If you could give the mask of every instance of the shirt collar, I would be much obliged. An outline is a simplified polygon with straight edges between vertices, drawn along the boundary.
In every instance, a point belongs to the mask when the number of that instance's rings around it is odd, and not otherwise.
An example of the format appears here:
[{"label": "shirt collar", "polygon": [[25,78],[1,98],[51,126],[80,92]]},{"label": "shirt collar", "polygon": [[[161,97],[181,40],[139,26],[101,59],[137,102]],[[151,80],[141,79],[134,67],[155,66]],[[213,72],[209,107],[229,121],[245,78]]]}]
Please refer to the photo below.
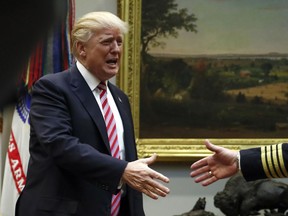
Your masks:
[{"label": "shirt collar", "polygon": [[[93,91],[98,88],[97,87],[100,82],[100,80],[96,77],[83,66],[85,65],[83,65],[78,61],[77,60],[76,65],[79,71],[88,85],[92,92]],[[106,83],[107,85],[107,80]]]}]

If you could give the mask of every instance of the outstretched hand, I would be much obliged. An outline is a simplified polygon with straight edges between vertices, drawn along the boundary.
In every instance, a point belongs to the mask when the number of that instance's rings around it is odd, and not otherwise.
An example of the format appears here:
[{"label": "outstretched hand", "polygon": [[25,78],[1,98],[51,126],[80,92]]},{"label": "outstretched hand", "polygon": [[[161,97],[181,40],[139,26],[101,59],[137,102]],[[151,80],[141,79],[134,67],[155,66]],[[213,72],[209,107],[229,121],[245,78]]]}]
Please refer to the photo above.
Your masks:
[{"label": "outstretched hand", "polygon": [[205,144],[207,149],[213,152],[214,154],[206,157],[192,164],[191,167],[192,170],[190,174],[191,177],[195,177],[195,182],[197,183],[201,182],[202,185],[205,186],[209,185],[221,179],[232,176],[238,172],[237,152],[212,144],[209,140],[205,140]]},{"label": "outstretched hand", "polygon": [[156,161],[157,155],[153,154],[150,158],[141,159],[131,162],[129,162],[126,168],[122,177],[123,181],[126,183],[131,187],[145,194],[151,198],[154,199],[158,199],[158,196],[164,197],[170,192],[169,188],[166,187],[157,181],[158,180],[159,180],[165,183],[169,183],[169,178],[168,178],[160,173],[148,167],[148,165],[152,164]]}]

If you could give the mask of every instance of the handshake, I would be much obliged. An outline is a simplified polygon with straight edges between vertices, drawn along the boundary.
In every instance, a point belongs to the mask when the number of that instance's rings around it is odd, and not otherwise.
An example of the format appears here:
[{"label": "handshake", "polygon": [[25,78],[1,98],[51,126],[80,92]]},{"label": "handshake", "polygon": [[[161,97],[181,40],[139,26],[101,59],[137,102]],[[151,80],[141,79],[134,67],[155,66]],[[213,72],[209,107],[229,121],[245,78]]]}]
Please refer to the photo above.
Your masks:
[{"label": "handshake", "polygon": [[[221,179],[229,177],[235,174],[239,171],[239,163],[236,150],[234,151],[212,144],[209,140],[205,140],[205,145],[207,149],[214,153],[211,155],[200,160],[196,162],[191,165],[191,171],[190,175],[193,179],[195,176],[195,182],[200,183],[204,186],[209,185]],[[148,158],[144,159],[140,159],[136,161],[128,163],[123,175],[122,178],[128,185],[137,190],[145,194],[153,199],[158,199],[159,196],[164,197],[169,194],[170,190],[158,181],[159,180],[165,183],[169,183],[169,178],[149,168],[148,166],[156,161],[157,155],[155,154]]]}]

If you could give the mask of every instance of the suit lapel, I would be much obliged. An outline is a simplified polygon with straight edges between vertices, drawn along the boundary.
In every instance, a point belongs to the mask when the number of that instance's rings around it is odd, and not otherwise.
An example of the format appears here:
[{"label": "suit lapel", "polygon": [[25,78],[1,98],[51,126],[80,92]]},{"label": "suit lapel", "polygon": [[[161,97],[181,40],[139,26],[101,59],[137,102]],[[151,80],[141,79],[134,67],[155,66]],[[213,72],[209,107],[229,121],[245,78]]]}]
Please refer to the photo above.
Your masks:
[{"label": "suit lapel", "polygon": [[93,120],[99,130],[103,140],[109,152],[110,152],[109,142],[107,134],[105,122],[102,115],[101,111],[95,98],[88,85],[76,67],[75,65],[71,70],[71,84],[72,90],[78,98]]},{"label": "suit lapel", "polygon": [[125,151],[126,155],[125,156],[127,161],[131,161],[134,157],[132,156],[136,154],[136,149],[133,149],[134,143],[131,144],[131,142],[134,142],[134,135],[133,131],[134,129],[132,124],[132,120],[130,116],[127,112],[131,111],[126,107],[131,105],[128,104],[125,104],[126,99],[122,99],[120,95],[118,93],[119,90],[114,86],[108,82],[109,89],[113,97],[121,117],[124,131],[124,137],[123,135],[124,141]]},{"label": "suit lapel", "polygon": [[114,86],[108,82],[108,86],[111,93],[115,102],[121,117],[123,123],[124,131],[125,133],[125,126],[124,121],[125,123],[127,119],[126,108],[125,110],[123,102],[120,96],[118,95],[116,90]]}]

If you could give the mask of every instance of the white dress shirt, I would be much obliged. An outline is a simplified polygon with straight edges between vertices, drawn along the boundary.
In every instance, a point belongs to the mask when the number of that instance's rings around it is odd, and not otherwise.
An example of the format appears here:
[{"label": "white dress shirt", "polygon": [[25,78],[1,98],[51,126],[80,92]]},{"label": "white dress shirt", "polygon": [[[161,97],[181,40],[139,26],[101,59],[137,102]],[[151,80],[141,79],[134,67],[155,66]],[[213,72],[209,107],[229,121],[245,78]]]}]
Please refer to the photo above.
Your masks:
[{"label": "white dress shirt", "polygon": [[[113,97],[107,85],[107,98],[109,104],[114,116],[116,122],[116,126],[118,139],[120,153],[120,157],[122,160],[125,159],[125,152],[123,135],[124,133],[123,123],[120,115]],[[102,113],[104,119],[104,116],[100,99],[100,91],[97,87],[100,82],[100,80],[93,75],[78,61],[77,60],[76,65],[77,67],[84,79],[87,83],[92,92],[99,106]],[[107,80],[106,83],[107,84]]]}]

